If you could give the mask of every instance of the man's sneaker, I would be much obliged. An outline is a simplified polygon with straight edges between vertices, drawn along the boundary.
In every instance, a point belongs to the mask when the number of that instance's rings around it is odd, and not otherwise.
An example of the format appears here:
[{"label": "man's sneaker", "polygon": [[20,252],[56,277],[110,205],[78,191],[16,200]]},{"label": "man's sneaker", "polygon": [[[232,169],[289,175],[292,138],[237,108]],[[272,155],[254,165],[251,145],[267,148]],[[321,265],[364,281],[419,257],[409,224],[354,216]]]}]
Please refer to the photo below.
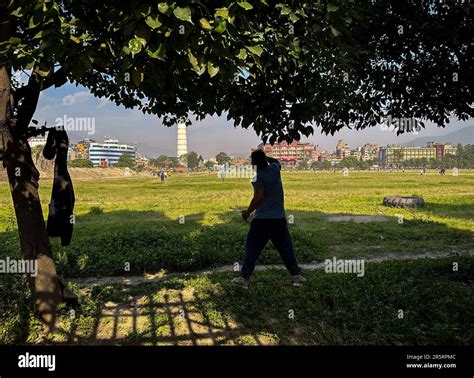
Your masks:
[{"label": "man's sneaker", "polygon": [[303,276],[299,275],[295,275],[294,277],[293,275],[293,286],[297,287],[300,286],[307,281]]},{"label": "man's sneaker", "polygon": [[230,281],[235,285],[241,287],[245,289],[248,289],[249,287],[249,280],[246,279],[240,276],[235,278]]}]

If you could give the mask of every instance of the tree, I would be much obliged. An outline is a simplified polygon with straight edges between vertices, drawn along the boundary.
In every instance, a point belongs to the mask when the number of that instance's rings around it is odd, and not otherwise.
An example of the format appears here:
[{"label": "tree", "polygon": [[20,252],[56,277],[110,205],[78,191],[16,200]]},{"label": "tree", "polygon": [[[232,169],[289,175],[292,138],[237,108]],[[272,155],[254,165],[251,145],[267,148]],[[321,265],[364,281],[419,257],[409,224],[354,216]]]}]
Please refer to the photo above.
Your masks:
[{"label": "tree", "polygon": [[179,165],[178,158],[176,157],[171,157],[163,155],[158,156],[160,157],[154,159],[150,159],[149,164],[153,166],[163,168],[165,167],[170,168],[174,168],[178,166]]},{"label": "tree", "polygon": [[93,168],[93,162],[87,159],[76,159],[74,160],[68,161],[68,166],[72,167],[89,168]]},{"label": "tree", "polygon": [[350,157],[345,157],[338,163],[338,167],[343,168],[353,168],[358,166],[359,165],[359,161],[353,156],[348,156]]},{"label": "tree", "polygon": [[206,168],[206,169],[210,170],[214,168],[214,163],[212,161],[208,161],[204,163],[204,165]]},{"label": "tree", "polygon": [[307,170],[309,165],[307,159],[304,159],[299,162],[299,169],[303,170]]},{"label": "tree", "polygon": [[225,152],[221,152],[217,154],[216,157],[217,164],[222,165],[227,164],[225,163],[230,163],[231,159]]},{"label": "tree", "polygon": [[358,161],[358,165],[357,165],[360,169],[364,170],[369,169],[370,165],[371,164],[367,161]]},{"label": "tree", "polygon": [[193,151],[192,151],[187,154],[186,159],[188,166],[188,168],[194,169],[198,167],[199,165],[199,157],[197,153]]},{"label": "tree", "polygon": [[314,170],[329,170],[332,166],[330,161],[324,160],[326,161],[316,161],[311,164],[311,168]]},{"label": "tree", "polygon": [[114,166],[119,167],[133,168],[135,165],[135,163],[132,158],[130,154],[125,153],[121,155],[116,165]]},{"label": "tree", "polygon": [[[31,132],[29,126],[36,108],[40,92],[52,86],[60,86],[68,81],[87,87],[95,96],[106,97],[118,104],[162,117],[165,125],[170,126],[183,116],[189,125],[188,113],[202,120],[206,115],[226,113],[236,126],[254,129],[263,141],[290,141],[303,135],[310,135],[319,126],[324,133],[332,133],[348,125],[358,130],[375,125],[386,117],[413,117],[432,121],[441,126],[448,122],[448,114],[463,120],[473,116],[471,84],[473,80],[471,43],[472,25],[470,4],[419,1],[397,2],[386,0],[359,2],[345,0],[329,3],[305,0],[257,1],[210,0],[205,2],[182,0],[178,2],[132,1],[53,0],[40,2],[28,0],[6,0],[0,4],[0,123],[3,155],[7,170],[20,236],[23,257],[39,260],[39,276],[29,281],[41,314],[54,314],[55,307],[66,295],[57,277],[42,212],[31,154],[26,141]],[[25,69],[31,73],[27,85],[22,85],[14,80],[12,72]]]}]

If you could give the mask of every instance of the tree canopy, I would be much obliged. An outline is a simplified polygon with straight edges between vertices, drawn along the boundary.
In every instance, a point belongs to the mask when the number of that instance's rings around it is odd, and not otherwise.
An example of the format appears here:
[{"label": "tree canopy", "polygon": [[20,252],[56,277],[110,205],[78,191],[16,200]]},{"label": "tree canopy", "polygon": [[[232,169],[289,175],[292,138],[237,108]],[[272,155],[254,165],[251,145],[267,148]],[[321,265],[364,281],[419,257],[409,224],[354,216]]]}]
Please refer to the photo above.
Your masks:
[{"label": "tree canopy", "polygon": [[193,169],[198,168],[199,164],[199,158],[198,154],[195,151],[191,151],[186,155],[187,167]]},{"label": "tree canopy", "polygon": [[130,155],[126,153],[123,153],[118,160],[117,164],[115,165],[116,167],[129,168],[133,168],[135,165],[135,163]]},{"label": "tree canopy", "polygon": [[222,165],[227,164],[225,163],[230,163],[231,159],[225,152],[221,152],[217,154],[216,157],[217,164]]},{"label": "tree canopy", "polygon": [[[226,0],[204,2],[193,0],[167,1],[111,0],[106,2],[62,0],[8,0],[0,11],[13,30],[11,38],[0,42],[0,63],[16,70],[33,69],[32,87],[41,81],[41,89],[71,81],[89,88],[94,95],[108,98],[120,104],[160,116],[169,127],[179,118],[194,114],[199,120],[208,115],[226,113],[236,126],[254,129],[265,141],[289,140],[311,134],[316,126],[330,134],[344,127],[360,129],[378,124],[384,117],[415,118],[445,126],[451,115],[463,120],[473,116],[472,99],[473,86],[472,5],[467,2],[431,2],[420,0],[396,1],[312,1],[282,0],[277,3],[265,0],[232,1]],[[15,85],[16,99],[21,102],[26,89]],[[27,121],[31,111],[17,114],[20,124]]]}]

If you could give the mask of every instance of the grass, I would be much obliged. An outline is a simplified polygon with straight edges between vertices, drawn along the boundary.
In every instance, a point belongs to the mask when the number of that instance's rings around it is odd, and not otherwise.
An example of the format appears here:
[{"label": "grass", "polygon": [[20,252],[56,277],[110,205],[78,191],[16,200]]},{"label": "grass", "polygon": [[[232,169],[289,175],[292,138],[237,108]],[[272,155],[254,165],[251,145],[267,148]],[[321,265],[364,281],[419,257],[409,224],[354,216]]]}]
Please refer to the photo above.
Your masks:
[{"label": "grass", "polygon": [[[136,287],[108,286],[80,291],[82,306],[76,318],[62,317],[63,334],[54,336],[55,342],[156,344],[189,343],[277,344],[282,343],[333,344],[472,344],[472,285],[473,257],[450,257],[450,259],[372,263],[364,278],[347,275],[329,275],[321,271],[304,272],[309,278],[309,284],[297,291],[283,281],[288,280],[285,271],[257,272],[252,290],[240,293],[229,286],[230,273],[218,273],[207,276],[183,276],[155,284],[146,284]],[[76,180],[76,222],[72,246],[61,247],[58,240],[52,240],[59,275],[66,278],[96,276],[119,276],[161,271],[189,272],[241,261],[248,224],[240,219],[239,210],[246,207],[252,194],[249,179],[231,179],[221,182],[215,175],[177,174],[163,184],[152,178],[105,179],[100,181]],[[416,172],[351,172],[347,178],[340,173],[287,173],[283,175],[287,214],[291,219],[290,229],[299,261],[303,263],[320,262],[327,258],[363,258],[388,256],[451,253],[455,255],[473,251],[474,241],[474,171],[460,171],[460,176],[440,176],[434,171],[420,177]],[[53,336],[43,334],[41,325],[34,315],[23,277],[0,275],[0,343],[51,341]],[[20,256],[19,243],[11,200],[6,183],[0,183],[0,258]],[[381,204],[385,195],[415,195],[423,197],[427,205],[417,210],[387,208]],[[330,214],[385,215],[389,221],[362,224],[354,222],[329,222]],[[268,244],[259,263],[281,263],[278,254]],[[51,188],[50,182],[40,182],[45,216]],[[454,258],[462,262],[460,272],[454,274],[449,268]],[[191,318],[179,315],[185,303],[192,311]],[[401,320],[395,315],[399,309],[404,309],[405,318]],[[134,325],[130,323],[133,313],[141,314]],[[288,310],[295,310],[295,320],[288,319]],[[193,332],[207,337],[193,337]],[[125,271],[128,262],[131,271]]]},{"label": "grass", "polygon": [[[230,286],[231,273],[215,273],[205,276],[178,276],[156,283],[148,283],[135,286],[110,285],[86,289],[74,288],[80,295],[82,310],[72,316],[65,310],[59,321],[60,331],[54,334],[45,334],[34,318],[27,319],[26,326],[20,327],[11,322],[7,324],[18,333],[10,332],[10,342],[70,344],[212,345],[216,344],[249,345],[299,344],[312,345],[471,345],[474,340],[473,288],[474,282],[474,257],[459,257],[422,261],[388,261],[381,263],[368,263],[364,277],[348,274],[328,274],[321,270],[304,272],[308,279],[307,284],[299,288],[293,288],[286,273],[281,271],[258,272],[249,291]],[[458,263],[459,271],[453,271],[453,262]]]},{"label": "grass", "polygon": [[[240,219],[238,210],[247,207],[251,193],[249,179],[234,179],[220,182],[215,175],[174,175],[165,185],[151,178],[112,179],[99,181],[76,181],[76,222],[72,245],[62,248],[57,240],[52,241],[59,272],[67,277],[137,274],[164,269],[170,271],[189,271],[233,263],[241,260],[248,225]],[[386,254],[406,254],[446,252],[460,252],[471,250],[474,243],[474,172],[462,170],[459,176],[440,176],[434,173],[422,177],[414,172],[397,173],[379,172],[355,172],[346,177],[339,173],[284,173],[287,215],[292,216],[293,222],[290,226],[299,260],[303,262],[321,261],[329,257],[371,257]],[[19,244],[7,184],[0,184],[0,256],[18,256]],[[413,210],[386,208],[381,203],[384,195],[421,195],[428,204],[424,209]],[[328,222],[327,214],[387,215],[390,221],[364,224],[352,222]],[[270,244],[263,253],[261,263],[277,263],[280,259]],[[46,214],[50,188],[49,183],[42,183],[41,196]],[[130,264],[130,272],[123,271],[126,263]],[[397,216],[403,216],[403,223],[399,224]]]}]

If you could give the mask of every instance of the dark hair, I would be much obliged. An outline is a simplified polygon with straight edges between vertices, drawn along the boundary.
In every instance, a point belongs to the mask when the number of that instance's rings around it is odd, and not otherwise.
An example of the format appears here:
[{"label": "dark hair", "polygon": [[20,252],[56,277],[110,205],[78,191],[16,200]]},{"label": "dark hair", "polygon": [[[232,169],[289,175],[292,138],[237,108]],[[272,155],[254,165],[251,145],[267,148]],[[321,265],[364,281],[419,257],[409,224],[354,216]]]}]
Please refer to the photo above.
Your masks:
[{"label": "dark hair", "polygon": [[256,150],[251,153],[251,157],[252,165],[257,167],[257,169],[260,169],[265,167],[268,165],[267,158],[263,150],[259,149],[257,150]]}]

